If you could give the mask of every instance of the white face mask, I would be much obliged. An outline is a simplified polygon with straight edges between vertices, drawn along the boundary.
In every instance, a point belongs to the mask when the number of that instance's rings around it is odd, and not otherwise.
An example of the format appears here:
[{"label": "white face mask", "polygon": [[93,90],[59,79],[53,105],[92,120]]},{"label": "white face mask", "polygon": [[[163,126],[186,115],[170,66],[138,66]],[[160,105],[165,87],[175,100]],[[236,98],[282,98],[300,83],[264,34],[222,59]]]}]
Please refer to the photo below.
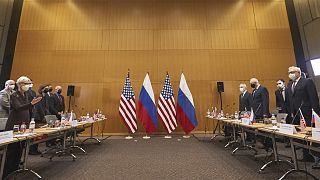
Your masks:
[{"label": "white face mask", "polygon": [[296,75],[292,73],[290,73],[289,76],[290,79],[294,81],[296,79]]},{"label": "white face mask", "polygon": [[33,84],[31,84],[28,86],[32,88],[33,86]]},{"label": "white face mask", "polygon": [[9,85],[9,87],[12,91],[15,87],[15,85]]},{"label": "white face mask", "polygon": [[277,86],[279,89],[283,89],[284,88],[284,84],[281,82],[282,83],[277,85]]},{"label": "white face mask", "polygon": [[241,93],[244,93],[245,89],[241,87],[239,89]]},{"label": "white face mask", "polygon": [[24,91],[28,91],[29,89],[29,85],[25,85],[20,88]]}]

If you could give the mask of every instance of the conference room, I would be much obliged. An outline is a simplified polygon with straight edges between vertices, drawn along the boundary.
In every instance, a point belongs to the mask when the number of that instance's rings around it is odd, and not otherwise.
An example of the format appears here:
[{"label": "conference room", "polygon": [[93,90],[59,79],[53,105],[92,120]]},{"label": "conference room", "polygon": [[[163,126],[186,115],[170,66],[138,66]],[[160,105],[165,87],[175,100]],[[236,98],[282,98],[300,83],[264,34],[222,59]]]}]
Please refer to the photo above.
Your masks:
[{"label": "conference room", "polygon": [[0,0],[0,179],[197,179],[320,179],[320,108],[319,104],[320,88],[320,1],[316,0]]}]

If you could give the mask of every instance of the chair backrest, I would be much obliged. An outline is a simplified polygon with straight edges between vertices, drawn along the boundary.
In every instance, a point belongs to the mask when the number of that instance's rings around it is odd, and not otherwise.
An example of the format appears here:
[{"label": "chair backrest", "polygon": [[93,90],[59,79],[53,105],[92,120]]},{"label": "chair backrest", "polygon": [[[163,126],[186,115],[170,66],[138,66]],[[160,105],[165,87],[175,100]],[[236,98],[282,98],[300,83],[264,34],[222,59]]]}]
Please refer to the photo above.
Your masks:
[{"label": "chair backrest", "polygon": [[57,119],[56,115],[47,115],[46,114],[45,119],[48,124],[54,124],[55,122],[58,118]]},{"label": "chair backrest", "polygon": [[0,118],[0,129],[1,131],[5,129],[6,123],[8,119],[9,118]]},{"label": "chair backrest", "polygon": [[279,123],[286,122],[286,118],[288,114],[286,113],[278,113],[277,116],[277,122]]}]

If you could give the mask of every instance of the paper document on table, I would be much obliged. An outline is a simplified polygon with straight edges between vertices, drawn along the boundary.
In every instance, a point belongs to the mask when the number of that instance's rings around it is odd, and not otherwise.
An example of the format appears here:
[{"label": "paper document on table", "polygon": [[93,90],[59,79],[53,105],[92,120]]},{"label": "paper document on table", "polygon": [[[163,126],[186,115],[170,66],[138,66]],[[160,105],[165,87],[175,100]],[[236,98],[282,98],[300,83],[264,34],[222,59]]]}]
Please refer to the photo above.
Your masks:
[{"label": "paper document on table", "polygon": [[3,131],[5,132],[0,132],[0,143],[8,142],[9,141],[13,140],[13,131]]},{"label": "paper document on table", "polygon": [[295,129],[294,125],[288,124],[282,124],[281,122],[279,132],[292,135],[297,133],[296,129]]},{"label": "paper document on table", "polygon": [[37,134],[35,133],[24,133],[22,134],[15,134],[14,137],[17,138],[22,137],[26,137],[31,136]]},{"label": "paper document on table", "polygon": [[320,140],[320,128],[312,128],[312,139],[319,140]]}]

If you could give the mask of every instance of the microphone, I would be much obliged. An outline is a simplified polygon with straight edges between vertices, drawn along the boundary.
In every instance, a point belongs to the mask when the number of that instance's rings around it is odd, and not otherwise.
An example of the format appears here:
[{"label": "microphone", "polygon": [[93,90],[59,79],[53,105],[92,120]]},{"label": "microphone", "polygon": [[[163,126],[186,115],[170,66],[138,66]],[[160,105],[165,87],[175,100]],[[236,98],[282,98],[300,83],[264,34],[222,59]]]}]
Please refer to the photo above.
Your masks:
[{"label": "microphone", "polygon": [[301,112],[301,107],[303,103],[302,101],[298,109],[298,110],[292,120],[290,124],[294,124],[293,123],[296,117],[299,113],[300,110]]},{"label": "microphone", "polygon": [[258,107],[254,113],[255,115],[260,108],[261,106],[261,102]]}]

